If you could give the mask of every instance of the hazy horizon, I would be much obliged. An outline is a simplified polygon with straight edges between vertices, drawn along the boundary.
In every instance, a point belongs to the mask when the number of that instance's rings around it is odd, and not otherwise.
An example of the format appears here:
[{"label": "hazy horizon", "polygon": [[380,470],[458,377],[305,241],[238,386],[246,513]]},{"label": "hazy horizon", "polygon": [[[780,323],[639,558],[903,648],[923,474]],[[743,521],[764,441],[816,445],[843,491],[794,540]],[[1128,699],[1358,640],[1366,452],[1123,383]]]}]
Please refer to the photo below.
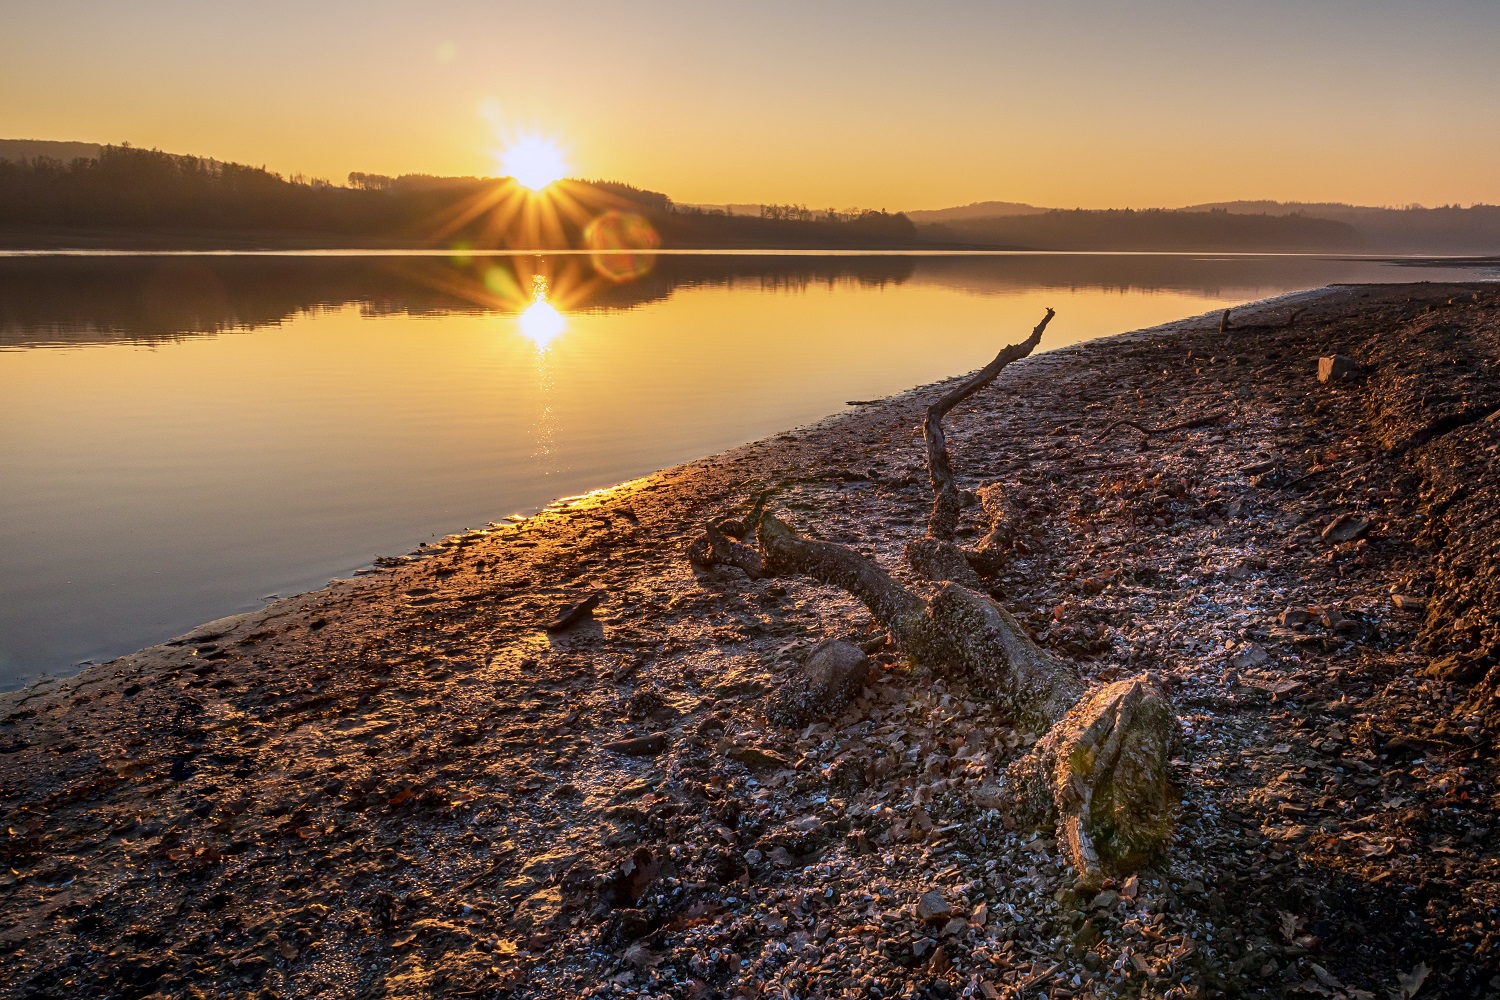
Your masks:
[{"label": "hazy horizon", "polygon": [[122,142],[341,180],[351,171],[483,175],[497,172],[494,152],[520,133],[541,133],[563,147],[573,176],[612,178],[665,191],[686,203],[784,203],[926,210],[995,199],[1066,208],[1173,207],[1241,199],[1382,205],[1500,202],[1500,129],[1494,128],[1500,7],[1477,0],[1448,0],[1415,8],[1389,1],[1243,5],[1152,0],[1131,5],[945,2],[914,11],[892,4],[761,5],[752,15],[728,6],[659,3],[628,10],[589,2],[537,7],[453,2],[410,8],[390,3],[212,7],[160,0],[115,8],[66,2],[9,7],[0,49],[0,87],[29,96],[0,113],[0,135],[57,141]]}]

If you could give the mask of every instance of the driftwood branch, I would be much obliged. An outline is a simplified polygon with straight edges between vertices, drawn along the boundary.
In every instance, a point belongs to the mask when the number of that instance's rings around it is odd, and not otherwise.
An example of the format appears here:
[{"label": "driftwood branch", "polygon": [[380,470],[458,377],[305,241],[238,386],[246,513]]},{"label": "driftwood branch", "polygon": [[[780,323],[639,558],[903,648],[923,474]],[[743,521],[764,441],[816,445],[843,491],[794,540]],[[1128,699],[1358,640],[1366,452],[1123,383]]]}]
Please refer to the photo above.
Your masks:
[{"label": "driftwood branch", "polygon": [[1027,356],[1036,348],[1055,311],[1049,307],[1045,315],[1026,340],[1002,349],[991,362],[964,382],[945,393],[929,406],[924,417],[923,427],[934,499],[928,526],[928,536],[939,540],[951,541],[958,524],[962,505],[960,492],[956,484],[941,422],[951,409],[989,384],[1010,364]]},{"label": "driftwood branch", "polygon": [[[976,588],[982,586],[972,564],[988,557],[984,552],[966,553],[953,542],[962,506],[941,422],[951,409],[993,381],[1004,367],[1034,351],[1054,313],[1050,308],[1027,340],[1003,349],[989,365],[937,399],[926,411],[924,429],[934,500],[926,534],[906,546],[906,558],[918,573],[939,585],[924,594],[905,587],[871,559],[848,546],[805,537],[763,508],[775,489],[756,493],[744,522],[710,523],[688,553],[695,563],[736,566],[752,578],[796,574],[840,588],[865,604],[902,653],[943,673],[964,678],[993,699],[1020,726],[1044,734],[1033,749],[1006,769],[1014,816],[1039,825],[1054,825],[1083,883],[1098,884],[1107,874],[1139,867],[1161,850],[1173,831],[1177,798],[1167,772],[1177,719],[1160,685],[1148,673],[1089,692],[1076,670],[1043,651],[1009,612]],[[1217,414],[1156,431],[1130,424],[1147,436],[1218,420]],[[1000,532],[998,511],[986,543]],[[729,538],[725,526],[733,526],[746,541]]]},{"label": "driftwood branch", "polygon": [[1026,340],[1003,348],[988,365],[939,397],[925,411],[923,427],[933,499],[926,535],[907,543],[905,555],[910,566],[923,577],[936,581],[952,581],[976,589],[983,587],[981,574],[995,574],[1001,567],[1010,537],[997,504],[985,504],[991,515],[991,528],[975,549],[967,552],[953,541],[964,503],[954,475],[943,425],[944,418],[957,405],[993,382],[1004,368],[1034,351],[1055,313],[1050,307]]}]

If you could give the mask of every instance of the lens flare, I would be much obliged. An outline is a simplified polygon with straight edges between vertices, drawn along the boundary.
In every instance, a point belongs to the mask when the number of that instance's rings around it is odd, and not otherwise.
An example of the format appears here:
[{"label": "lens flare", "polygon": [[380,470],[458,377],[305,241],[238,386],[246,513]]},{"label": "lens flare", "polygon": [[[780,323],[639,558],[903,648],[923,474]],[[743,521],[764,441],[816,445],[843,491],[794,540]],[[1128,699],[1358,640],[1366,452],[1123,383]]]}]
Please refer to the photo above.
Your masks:
[{"label": "lens flare", "polygon": [[516,319],[523,335],[530,339],[539,351],[545,351],[550,345],[566,328],[566,318],[547,301],[547,281],[542,275],[534,275],[533,280],[533,301]]},{"label": "lens flare", "polygon": [[516,138],[499,156],[500,165],[504,173],[532,191],[541,191],[566,175],[568,169],[561,150],[553,141],[535,134],[525,134]]},{"label": "lens flare", "polygon": [[591,252],[590,257],[595,270],[602,276],[617,284],[636,279],[648,274],[656,260],[655,250],[661,245],[659,235],[647,220],[635,214],[610,211],[592,220],[583,232],[584,244]]}]

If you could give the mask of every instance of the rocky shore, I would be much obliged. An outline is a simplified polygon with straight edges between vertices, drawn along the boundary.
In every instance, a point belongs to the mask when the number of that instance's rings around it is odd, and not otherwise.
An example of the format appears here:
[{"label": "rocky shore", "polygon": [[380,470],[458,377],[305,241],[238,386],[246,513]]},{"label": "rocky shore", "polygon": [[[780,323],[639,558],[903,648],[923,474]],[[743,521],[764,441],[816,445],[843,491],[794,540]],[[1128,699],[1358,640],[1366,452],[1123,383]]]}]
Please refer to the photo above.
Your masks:
[{"label": "rocky shore", "polygon": [[[1004,568],[986,584],[1043,645],[1095,683],[1153,670],[1169,690],[1184,729],[1173,768],[1182,803],[1168,853],[1134,875],[1082,892],[1050,834],[1015,822],[996,783],[1029,740],[978,691],[896,655],[866,609],[842,592],[798,578],[752,580],[736,568],[695,569],[685,554],[706,521],[741,513],[754,490],[779,486],[771,508],[804,533],[854,546],[905,579],[902,546],[922,533],[931,501],[919,421],[941,386],[928,386],[791,433],[550,507],[533,518],[383,560],[379,571],[218,623],[67,679],[0,697],[0,994],[6,997],[581,996],[760,997],[1482,997],[1500,993],[1500,810],[1494,749],[1500,729],[1500,285],[1343,286],[1047,353],[1015,364],[946,420],[959,485],[1000,499],[1010,534]],[[958,534],[981,533],[974,503]],[[996,349],[1025,331],[996,331]]]}]

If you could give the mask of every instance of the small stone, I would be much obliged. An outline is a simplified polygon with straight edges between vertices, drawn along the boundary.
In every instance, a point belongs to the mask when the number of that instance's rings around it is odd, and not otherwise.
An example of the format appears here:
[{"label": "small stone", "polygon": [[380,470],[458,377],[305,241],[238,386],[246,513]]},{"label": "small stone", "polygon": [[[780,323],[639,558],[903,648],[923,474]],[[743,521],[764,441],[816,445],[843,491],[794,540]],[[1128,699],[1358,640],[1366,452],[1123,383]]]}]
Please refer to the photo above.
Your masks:
[{"label": "small stone", "polygon": [[1392,602],[1398,609],[1414,613],[1424,613],[1426,609],[1426,602],[1425,598],[1413,595],[1395,594],[1392,597]]},{"label": "small stone", "polygon": [[558,632],[563,631],[577,624],[590,617],[593,611],[601,601],[603,596],[602,592],[595,592],[577,603],[567,607],[560,611],[554,620],[545,626],[546,632]]},{"label": "small stone", "polygon": [[1298,628],[1312,623],[1318,619],[1316,615],[1306,609],[1288,608],[1281,613],[1278,619],[1280,625],[1289,628]]},{"label": "small stone", "polygon": [[953,910],[939,891],[933,890],[920,895],[917,907],[917,917],[925,922],[933,923],[944,922],[953,916]]},{"label": "small stone", "polygon": [[786,679],[767,701],[766,711],[769,718],[781,725],[799,726],[818,718],[827,718],[841,713],[856,696],[869,678],[870,662],[865,652],[853,644],[839,640],[828,640],[814,647],[803,664]]},{"label": "small stone", "polygon": [[1106,910],[1111,909],[1120,901],[1120,893],[1115,890],[1106,889],[1100,892],[1095,896],[1090,905],[1092,909],[1101,909]]},{"label": "small stone", "polygon": [[611,752],[629,756],[646,757],[659,755],[667,749],[668,741],[666,734],[657,733],[644,736],[614,741],[603,744],[602,749]]},{"label": "small stone", "polygon": [[1346,356],[1337,354],[1332,356],[1326,356],[1318,358],[1318,378],[1321,383],[1340,382],[1353,378],[1360,373],[1360,366],[1355,360]]},{"label": "small stone", "polygon": [[1324,541],[1333,544],[1351,541],[1365,534],[1370,526],[1370,522],[1366,519],[1353,517],[1347,514],[1340,514],[1322,531],[1321,536]]},{"label": "small stone", "polygon": [[784,758],[774,752],[753,746],[741,745],[733,745],[726,752],[726,756],[753,769],[791,769],[793,765]]},{"label": "small stone", "polygon": [[941,933],[942,937],[948,937],[960,934],[969,928],[968,921],[960,917],[952,917],[944,926]]},{"label": "small stone", "polygon": [[1093,918],[1086,919],[1074,934],[1072,939],[1076,945],[1083,948],[1090,948],[1101,940],[1102,936],[1100,931]]},{"label": "small stone", "polygon": [[622,908],[613,913],[613,936],[617,943],[624,944],[638,940],[646,936],[650,930],[649,919],[642,910],[631,908]]},{"label": "small stone", "polygon": [[1254,643],[1233,655],[1230,660],[1230,665],[1237,669],[1244,669],[1262,665],[1269,661],[1270,657],[1264,646],[1258,643]]}]

